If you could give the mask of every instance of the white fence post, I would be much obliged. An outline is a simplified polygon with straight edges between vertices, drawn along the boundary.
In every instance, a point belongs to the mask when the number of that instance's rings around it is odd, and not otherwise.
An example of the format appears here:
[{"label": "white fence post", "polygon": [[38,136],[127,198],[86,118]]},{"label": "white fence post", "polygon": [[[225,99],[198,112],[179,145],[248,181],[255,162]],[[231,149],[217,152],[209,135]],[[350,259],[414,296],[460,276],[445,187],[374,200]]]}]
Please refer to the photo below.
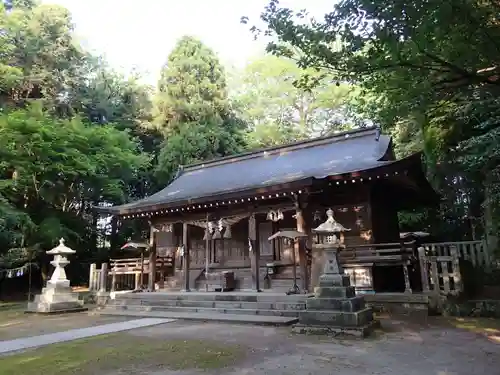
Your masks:
[{"label": "white fence post", "polygon": [[90,265],[89,276],[89,291],[94,291],[97,289],[96,286],[96,273],[97,265],[94,263]]}]

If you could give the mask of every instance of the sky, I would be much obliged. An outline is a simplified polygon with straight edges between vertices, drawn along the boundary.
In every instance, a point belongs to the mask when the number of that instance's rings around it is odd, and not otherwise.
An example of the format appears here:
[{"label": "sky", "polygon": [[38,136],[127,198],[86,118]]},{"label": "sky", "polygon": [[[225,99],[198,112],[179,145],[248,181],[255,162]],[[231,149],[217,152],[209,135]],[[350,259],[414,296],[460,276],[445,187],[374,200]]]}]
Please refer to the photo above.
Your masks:
[{"label": "sky", "polygon": [[[155,84],[162,66],[179,38],[185,35],[190,35],[198,38],[217,53],[222,63],[227,66],[243,67],[246,61],[263,53],[265,46],[264,40],[255,41],[249,29],[253,19],[257,23],[260,13],[270,0],[89,0],[42,0],[43,3],[62,5],[70,10],[75,24],[77,36],[86,47],[104,56],[112,66],[125,72],[137,69],[143,73],[148,83]],[[296,10],[306,8],[312,15],[320,17],[332,9],[335,0],[289,0],[280,2],[281,5],[290,7]],[[248,26],[240,23],[241,16],[247,16],[251,19]]]}]

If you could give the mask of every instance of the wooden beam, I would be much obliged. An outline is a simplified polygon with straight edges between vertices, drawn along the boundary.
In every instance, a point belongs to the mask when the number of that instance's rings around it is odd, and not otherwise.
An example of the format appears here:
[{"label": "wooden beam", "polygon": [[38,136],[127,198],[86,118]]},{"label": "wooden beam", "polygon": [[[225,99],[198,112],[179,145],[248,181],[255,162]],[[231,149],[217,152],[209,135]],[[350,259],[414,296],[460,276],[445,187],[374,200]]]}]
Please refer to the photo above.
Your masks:
[{"label": "wooden beam", "polygon": [[151,220],[156,224],[167,223],[171,224],[180,223],[187,221],[205,221],[208,213],[209,217],[209,220],[214,221],[225,218],[247,214],[250,212],[257,214],[266,214],[271,209],[280,209],[284,211],[294,210],[294,204],[288,201],[264,205],[259,207],[257,204],[262,202],[258,202],[234,208],[228,207],[218,207],[214,208],[210,211],[194,212],[183,212],[175,215],[153,217]]},{"label": "wooden beam", "polygon": [[188,225],[185,221],[183,224],[182,235],[183,256],[184,278],[184,291],[189,292],[190,290],[190,277],[189,273],[190,269],[190,255],[188,231]]},{"label": "wooden beam", "polygon": [[[307,256],[304,239],[303,240],[295,241],[294,250],[298,252],[299,256],[299,267],[301,275],[301,287],[302,291],[308,291],[309,285],[308,279],[309,279],[308,271],[307,266]],[[294,197],[294,201],[296,213],[296,225],[297,231],[303,233],[307,233],[307,225],[306,225],[304,209],[306,208],[308,199],[308,195],[304,194],[300,195],[298,194]]]},{"label": "wooden beam", "polygon": [[150,292],[154,292],[155,290],[156,274],[156,249],[155,232],[154,227],[155,226],[151,225],[150,235],[149,264],[149,271],[148,284],[148,288]]},{"label": "wooden beam", "polygon": [[259,264],[260,256],[260,250],[259,245],[257,239],[257,227],[256,223],[255,214],[251,212],[248,222],[248,240],[252,250],[250,254],[251,263],[252,283],[252,287],[255,291],[260,292],[260,268]]},{"label": "wooden beam", "polygon": [[208,285],[209,281],[208,279],[209,259],[210,243],[209,222],[209,215],[207,212],[206,217],[206,225],[205,227],[206,231],[205,252],[205,289],[208,293]]}]

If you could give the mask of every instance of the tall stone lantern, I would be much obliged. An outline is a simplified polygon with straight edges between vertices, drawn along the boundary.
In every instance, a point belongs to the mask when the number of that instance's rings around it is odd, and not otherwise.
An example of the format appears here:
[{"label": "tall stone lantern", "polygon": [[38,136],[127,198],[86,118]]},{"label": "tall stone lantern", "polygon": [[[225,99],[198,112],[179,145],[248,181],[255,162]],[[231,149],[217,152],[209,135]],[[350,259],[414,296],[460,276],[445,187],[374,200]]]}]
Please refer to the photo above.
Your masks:
[{"label": "tall stone lantern", "polygon": [[[333,212],[330,208],[327,212],[327,220],[312,231],[320,237],[318,242],[313,245],[313,267],[312,277],[317,279],[311,281],[317,285],[314,289],[314,297],[306,299],[306,310],[299,312],[299,323],[294,327],[294,331],[300,333],[326,333],[336,335],[351,335],[364,337],[370,333],[376,323],[373,318],[373,313],[371,308],[365,306],[364,296],[356,296],[354,287],[350,285],[350,277],[344,273],[343,268],[339,262],[338,255],[339,250],[343,248],[342,233],[349,230],[333,219]],[[322,265],[322,274],[318,277],[318,270]]]},{"label": "tall stone lantern", "polygon": [[59,245],[51,250],[46,252],[46,254],[54,256],[54,259],[49,263],[56,267],[48,283],[52,285],[66,288],[70,287],[70,282],[67,278],[64,267],[71,262],[66,258],[70,255],[76,253],[76,251],[68,247],[64,244],[64,240],[62,237],[59,241]]},{"label": "tall stone lantern", "polygon": [[321,278],[327,278],[334,274],[339,275],[343,275],[344,271],[338,260],[338,253],[344,246],[344,232],[351,230],[346,228],[335,220],[333,210],[329,209],[326,212],[327,220],[321,224],[311,232],[316,235],[316,242],[313,246],[311,277],[311,285],[313,288],[317,286]]},{"label": "tall stone lantern", "polygon": [[46,252],[49,255],[53,255],[54,259],[50,262],[55,268],[53,273],[45,288],[42,289],[42,293],[35,296],[34,302],[28,302],[27,312],[48,313],[61,312],[80,311],[85,310],[83,307],[83,300],[79,300],[78,294],[73,292],[70,286],[70,282],[67,278],[64,268],[70,263],[67,257],[77,252],[66,246],[62,237],[58,246]]}]

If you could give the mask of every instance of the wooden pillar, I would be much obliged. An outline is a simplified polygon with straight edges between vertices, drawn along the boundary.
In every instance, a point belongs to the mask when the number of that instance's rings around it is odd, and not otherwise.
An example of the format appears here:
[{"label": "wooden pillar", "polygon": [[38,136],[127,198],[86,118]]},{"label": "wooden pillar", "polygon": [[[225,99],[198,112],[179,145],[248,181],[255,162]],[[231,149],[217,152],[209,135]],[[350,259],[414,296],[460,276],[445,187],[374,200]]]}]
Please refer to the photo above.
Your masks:
[{"label": "wooden pillar", "polygon": [[150,292],[155,292],[156,272],[156,250],[155,231],[153,226],[151,225],[150,237],[149,244],[150,248],[149,249],[149,271],[148,284],[148,288]]},{"label": "wooden pillar", "polygon": [[255,215],[252,213],[249,218],[248,225],[248,235],[249,246],[251,249],[250,258],[251,262],[252,280],[252,287],[255,291],[260,292],[260,267],[259,263],[260,257],[260,250],[257,241],[257,228],[256,224]]},{"label": "wooden pillar", "polygon": [[205,291],[208,292],[209,288],[209,267],[210,247],[210,234],[209,227],[210,229],[209,220],[209,216],[207,212],[206,218],[205,229],[206,229],[205,250]]},{"label": "wooden pillar", "polygon": [[[299,256],[299,266],[301,278],[301,288],[303,292],[308,291],[309,284],[308,282],[309,278],[307,266],[307,254],[305,244],[305,240],[299,240],[301,241],[296,241],[294,251],[297,251]],[[294,199],[296,215],[296,223],[298,232],[306,233],[307,229],[306,226],[304,210],[307,204],[305,200],[306,197],[302,195],[295,195]]]},{"label": "wooden pillar", "polygon": [[[111,286],[111,290],[112,292],[115,291],[116,285],[116,265],[114,265],[111,270],[112,276]],[[101,266],[101,274],[102,280],[106,279],[106,278],[103,272],[103,268]]]},{"label": "wooden pillar", "polygon": [[454,290],[457,294],[462,292],[463,291],[463,287],[461,277],[459,259],[459,255],[458,250],[456,246],[452,245],[451,247],[450,245],[450,255],[452,259],[452,273],[454,281]]},{"label": "wooden pillar", "polygon": [[189,292],[190,290],[190,277],[189,273],[190,269],[190,255],[188,239],[188,224],[184,222],[183,225],[182,239],[183,253],[184,280],[184,291]]},{"label": "wooden pillar", "polygon": [[422,286],[422,292],[427,293],[428,293],[430,289],[429,285],[428,264],[427,259],[425,253],[425,248],[421,246],[416,250],[418,250],[418,254],[419,260],[420,270]]},{"label": "wooden pillar", "polygon": [[409,268],[409,261],[404,261],[402,265],[403,267],[403,271],[405,286],[405,293],[412,293],[411,285],[410,284],[408,266]]},{"label": "wooden pillar", "polygon": [[135,273],[135,290],[139,290],[140,288],[141,279],[141,275],[140,271]]},{"label": "wooden pillar", "polygon": [[98,287],[100,292],[106,292],[107,288],[108,268],[108,264],[106,263],[102,263],[101,267],[101,271],[100,284]]}]

